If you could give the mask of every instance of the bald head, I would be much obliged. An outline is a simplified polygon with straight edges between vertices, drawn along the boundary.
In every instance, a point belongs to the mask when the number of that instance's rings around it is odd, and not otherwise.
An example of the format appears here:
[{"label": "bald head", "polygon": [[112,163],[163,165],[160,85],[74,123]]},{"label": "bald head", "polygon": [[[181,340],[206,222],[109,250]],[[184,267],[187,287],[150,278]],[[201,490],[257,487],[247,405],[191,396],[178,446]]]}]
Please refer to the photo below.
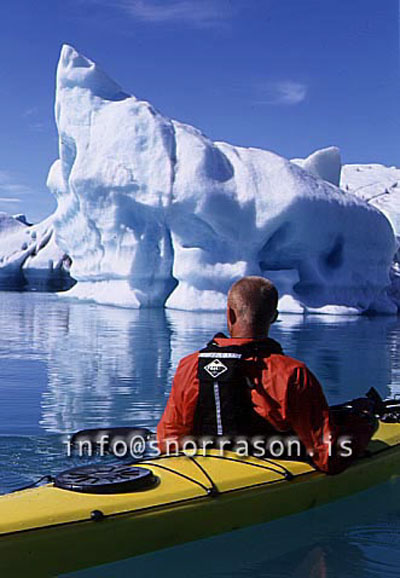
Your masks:
[{"label": "bald head", "polygon": [[278,293],[272,282],[262,277],[253,276],[249,276],[241,279],[233,284],[228,294],[228,328],[232,337],[242,337],[261,338],[267,336],[270,324],[275,320],[278,301]]}]

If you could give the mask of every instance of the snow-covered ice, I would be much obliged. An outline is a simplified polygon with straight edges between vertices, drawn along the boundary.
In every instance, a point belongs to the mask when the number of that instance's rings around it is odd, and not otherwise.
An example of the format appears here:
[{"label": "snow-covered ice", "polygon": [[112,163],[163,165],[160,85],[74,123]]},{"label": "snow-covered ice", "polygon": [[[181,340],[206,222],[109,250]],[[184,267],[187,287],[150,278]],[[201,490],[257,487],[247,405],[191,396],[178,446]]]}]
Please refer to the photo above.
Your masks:
[{"label": "snow-covered ice", "polygon": [[317,178],[320,178],[337,186],[340,186],[341,170],[342,169],[340,148],[333,146],[318,150],[309,155],[306,159],[296,158],[291,161],[306,170]]},{"label": "snow-covered ice", "polygon": [[148,103],[126,93],[94,63],[66,44],[62,49],[57,71],[55,114],[59,137],[59,157],[49,170],[48,185],[56,197],[58,205],[55,214],[39,225],[28,226],[22,217],[5,218],[4,235],[0,234],[0,276],[6,265],[30,278],[52,276],[55,270],[64,272],[71,264],[70,275],[78,282],[63,295],[134,308],[165,305],[170,308],[194,310],[219,310],[225,308],[227,291],[232,282],[246,274],[264,275],[276,282],[281,294],[281,311],[350,314],[371,310],[388,313],[397,312],[397,306],[390,294],[390,271],[396,247],[392,226],[384,214],[363,199],[338,187],[341,170],[340,151],[334,147],[315,152],[306,159],[288,160],[272,152],[212,141],[195,128],[163,116]]},{"label": "snow-covered ice", "polygon": [[338,182],[339,152],[334,148],[305,162],[305,170],[277,154],[259,149],[235,147],[223,142],[213,142],[195,128],[164,117],[148,103],[128,95],[93,63],[69,46],[63,46],[57,73],[56,118],[60,143],[60,157],[50,170],[48,185],[57,197],[58,209],[54,224],[57,243],[72,259],[71,274],[78,282],[67,295],[131,307],[166,305],[173,308],[218,310],[225,307],[226,292],[233,281],[245,274],[266,275],[275,280],[282,293],[281,307],[293,311],[318,310],[337,313],[376,309],[387,312],[396,310],[385,293],[389,282],[389,270],[395,248],[393,232],[386,218],[374,208],[323,179]]},{"label": "snow-covered ice", "polygon": [[57,291],[71,287],[74,283],[69,274],[70,259],[55,243],[53,220],[52,216],[37,225],[30,225],[27,221],[25,215],[19,215],[11,216],[5,213],[0,213],[0,289],[33,289]]},{"label": "snow-covered ice", "polygon": [[[352,164],[342,166],[341,179],[341,185],[343,189],[350,192],[367,201],[370,205],[374,206],[383,212],[392,224],[397,238],[397,244],[400,248],[400,169],[396,167],[389,167],[378,164]],[[387,292],[400,311],[400,249],[398,249],[390,272],[391,285]]]},{"label": "snow-covered ice", "polygon": [[391,222],[398,237],[400,237],[400,169],[395,167],[389,167],[378,164],[351,164],[342,166],[341,177],[341,186],[343,190],[348,191],[363,199],[383,212]]}]

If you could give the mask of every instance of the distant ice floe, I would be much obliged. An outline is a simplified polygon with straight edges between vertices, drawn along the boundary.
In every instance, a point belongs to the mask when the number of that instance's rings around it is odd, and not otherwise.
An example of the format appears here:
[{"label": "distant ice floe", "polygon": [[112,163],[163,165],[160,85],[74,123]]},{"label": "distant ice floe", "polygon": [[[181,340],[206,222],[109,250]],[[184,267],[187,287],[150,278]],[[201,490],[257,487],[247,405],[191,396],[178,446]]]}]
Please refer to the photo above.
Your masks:
[{"label": "distant ice floe", "polygon": [[[378,164],[369,164],[361,165],[353,164],[343,166],[341,176],[341,187],[345,190],[350,192],[365,200],[371,205],[379,209],[388,218],[392,225],[396,235],[397,247],[400,248],[400,169],[394,166],[390,167]],[[387,292],[400,311],[400,252],[398,248],[395,256],[393,264],[390,271],[391,285]]]},{"label": "distant ice floe", "polygon": [[378,164],[363,164],[365,165],[350,164],[342,167],[340,184],[343,190],[350,192],[382,211],[390,221],[394,229],[397,236],[400,237],[400,169],[393,166],[389,167]]},{"label": "distant ice floe", "polygon": [[53,224],[53,216],[36,225],[30,225],[25,216],[21,214],[13,217],[4,213],[0,213],[0,289],[22,289],[56,291],[64,290],[70,288],[74,283],[69,273],[71,259],[56,245]]}]

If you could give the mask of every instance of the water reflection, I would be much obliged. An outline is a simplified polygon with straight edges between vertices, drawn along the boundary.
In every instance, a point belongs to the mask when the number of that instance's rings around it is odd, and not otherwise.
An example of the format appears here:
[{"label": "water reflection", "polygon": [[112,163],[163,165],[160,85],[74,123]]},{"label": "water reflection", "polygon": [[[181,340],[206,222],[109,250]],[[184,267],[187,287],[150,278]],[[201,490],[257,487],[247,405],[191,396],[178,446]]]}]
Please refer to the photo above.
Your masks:
[{"label": "water reflection", "polygon": [[138,425],[153,424],[158,418],[164,404],[164,393],[169,381],[171,350],[171,330],[164,313],[156,310],[129,311],[104,307],[90,307],[68,303],[63,305],[68,309],[68,328],[62,336],[49,343],[48,360],[48,389],[42,400],[43,411],[41,425],[48,431],[71,431],[84,425],[93,426],[134,423]]},{"label": "water reflection", "polygon": [[[50,432],[60,432],[71,431],[86,424],[90,426],[116,423],[131,423],[156,422],[164,404],[164,392],[169,380],[171,331],[165,315],[162,311],[150,310],[135,311],[73,303],[52,296],[3,293],[0,300],[0,371],[4,378],[4,372],[11,360],[18,360],[19,364],[6,383],[2,383],[0,396],[12,401],[16,407],[24,402],[24,396],[29,392],[31,397],[37,394],[41,408],[40,427]],[[32,415],[26,417],[26,427],[36,430],[37,418],[33,411],[35,404],[32,398]],[[43,388],[43,378],[32,365],[33,360],[42,362],[47,370]],[[28,363],[31,377],[37,381],[27,387],[26,374],[22,369]],[[20,432],[14,423],[10,421],[8,433]],[[3,414],[1,422],[3,432],[7,422],[7,414]]]},{"label": "water reflection", "polygon": [[101,578],[115,575],[121,578],[144,575],[180,578],[238,578],[388,578],[397,576],[400,559],[400,536],[398,530],[400,523],[400,512],[398,499],[400,484],[399,479],[328,505],[261,525],[251,527],[133,558],[87,570],[69,574],[71,578]]},{"label": "water reflection", "polygon": [[[25,433],[43,431],[57,433],[101,425],[131,424],[155,426],[166,402],[174,369],[181,357],[202,346],[218,331],[225,329],[225,316],[217,313],[194,313],[159,309],[129,310],[70,301],[44,294],[0,293],[0,374],[2,378],[0,389],[0,433]],[[273,328],[272,336],[281,342],[286,353],[305,361],[320,379],[329,398],[333,402],[360,395],[373,385],[385,396],[399,392],[400,379],[399,356],[399,319],[391,317],[334,317],[285,315]]]},{"label": "water reflection", "polygon": [[329,399],[334,403],[365,393],[372,385],[385,397],[396,394],[399,390],[399,353],[400,321],[395,317],[367,317],[291,316],[287,315],[282,317],[282,322],[275,325],[272,331],[274,337],[284,344],[285,352],[298,359],[304,360],[319,378]]},{"label": "water reflection", "polygon": [[[70,465],[57,434],[98,425],[156,425],[166,402],[174,369],[181,357],[202,346],[218,331],[226,329],[224,314],[153,310],[134,311],[70,301],[44,294],[0,293],[0,484],[0,492],[28,483],[47,473],[54,473]],[[215,577],[341,577],[397,576],[400,557],[398,491],[389,486],[365,497],[358,497],[267,525],[242,531],[136,559],[134,569],[147,575]],[[285,315],[273,328],[272,336],[281,342],[286,353],[305,361],[321,380],[332,403],[362,394],[373,384],[384,396],[400,392],[400,321],[392,317],[360,318]],[[92,576],[132,575],[132,566],[122,564],[115,572],[96,573]]]}]

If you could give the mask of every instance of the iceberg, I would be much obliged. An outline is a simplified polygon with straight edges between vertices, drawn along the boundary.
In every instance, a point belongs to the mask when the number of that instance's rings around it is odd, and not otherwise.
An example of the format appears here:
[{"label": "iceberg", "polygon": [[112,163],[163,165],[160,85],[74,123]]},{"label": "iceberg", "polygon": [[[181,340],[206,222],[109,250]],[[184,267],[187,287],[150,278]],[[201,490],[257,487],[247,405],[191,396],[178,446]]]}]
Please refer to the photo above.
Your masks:
[{"label": "iceberg", "polygon": [[337,186],[340,172],[340,153],[334,147],[313,155],[300,166],[272,152],[212,141],[194,127],[166,118],[148,103],[126,93],[93,62],[80,54],[72,46],[65,45],[62,49],[57,71],[55,114],[59,137],[59,157],[50,169],[47,185],[57,198],[58,206],[53,222],[56,245],[72,259],[70,274],[78,283],[63,295],[134,308],[158,306],[190,310],[220,310],[226,307],[226,294],[230,284],[242,276],[250,274],[266,276],[275,281],[281,293],[280,309],[291,312],[358,313],[371,310],[393,314],[398,309],[388,294],[390,268],[395,250],[395,240],[391,224],[381,212],[364,200],[343,191]]},{"label": "iceberg", "polygon": [[338,186],[340,185],[341,173],[342,167],[340,149],[334,146],[331,146],[314,152],[305,159],[298,158],[291,161],[306,170],[317,178],[319,178]]},{"label": "iceberg", "polygon": [[387,217],[391,223],[398,238],[400,238],[400,169],[394,166],[389,167],[379,164],[351,164],[342,166],[340,187],[344,190],[348,191],[371,204],[383,212]]},{"label": "iceberg", "polygon": [[[352,164],[343,166],[341,176],[341,187],[363,199],[383,212],[391,223],[395,232],[397,241],[397,247],[400,247],[400,169],[394,166],[389,167],[376,163],[374,164]],[[400,311],[400,249],[398,249],[394,259],[392,267],[390,271],[391,285],[387,292]]]},{"label": "iceberg", "polygon": [[0,286],[4,288],[27,288],[63,291],[60,295],[125,307],[136,308],[164,306],[172,309],[218,311],[225,308],[228,287],[243,275],[262,275],[270,278],[279,286],[281,311],[297,313],[357,314],[367,311],[396,313],[400,302],[393,292],[393,257],[397,248],[393,229],[398,231],[396,208],[391,213],[354,190],[358,185],[345,169],[345,190],[338,187],[341,170],[340,150],[333,146],[293,162],[267,150],[240,147],[213,141],[196,128],[163,116],[149,103],[127,93],[93,62],[68,45],[63,45],[57,69],[55,115],[59,138],[59,157],[49,170],[48,186],[58,202],[56,212],[41,223],[31,226],[23,215],[0,215]]},{"label": "iceberg", "polygon": [[30,290],[59,291],[70,288],[74,283],[69,274],[70,258],[56,244],[52,216],[37,225],[32,225],[28,223],[24,214],[12,216],[0,212],[0,289],[17,290],[26,289]]},{"label": "iceberg", "polygon": [[341,155],[339,147],[331,146],[326,148],[315,151],[306,158],[296,158],[291,161],[316,177],[332,183],[338,186],[347,193],[354,195],[383,212],[390,222],[394,230],[397,240],[400,238],[400,169],[394,166],[390,167],[376,163],[370,164],[341,164]]}]

